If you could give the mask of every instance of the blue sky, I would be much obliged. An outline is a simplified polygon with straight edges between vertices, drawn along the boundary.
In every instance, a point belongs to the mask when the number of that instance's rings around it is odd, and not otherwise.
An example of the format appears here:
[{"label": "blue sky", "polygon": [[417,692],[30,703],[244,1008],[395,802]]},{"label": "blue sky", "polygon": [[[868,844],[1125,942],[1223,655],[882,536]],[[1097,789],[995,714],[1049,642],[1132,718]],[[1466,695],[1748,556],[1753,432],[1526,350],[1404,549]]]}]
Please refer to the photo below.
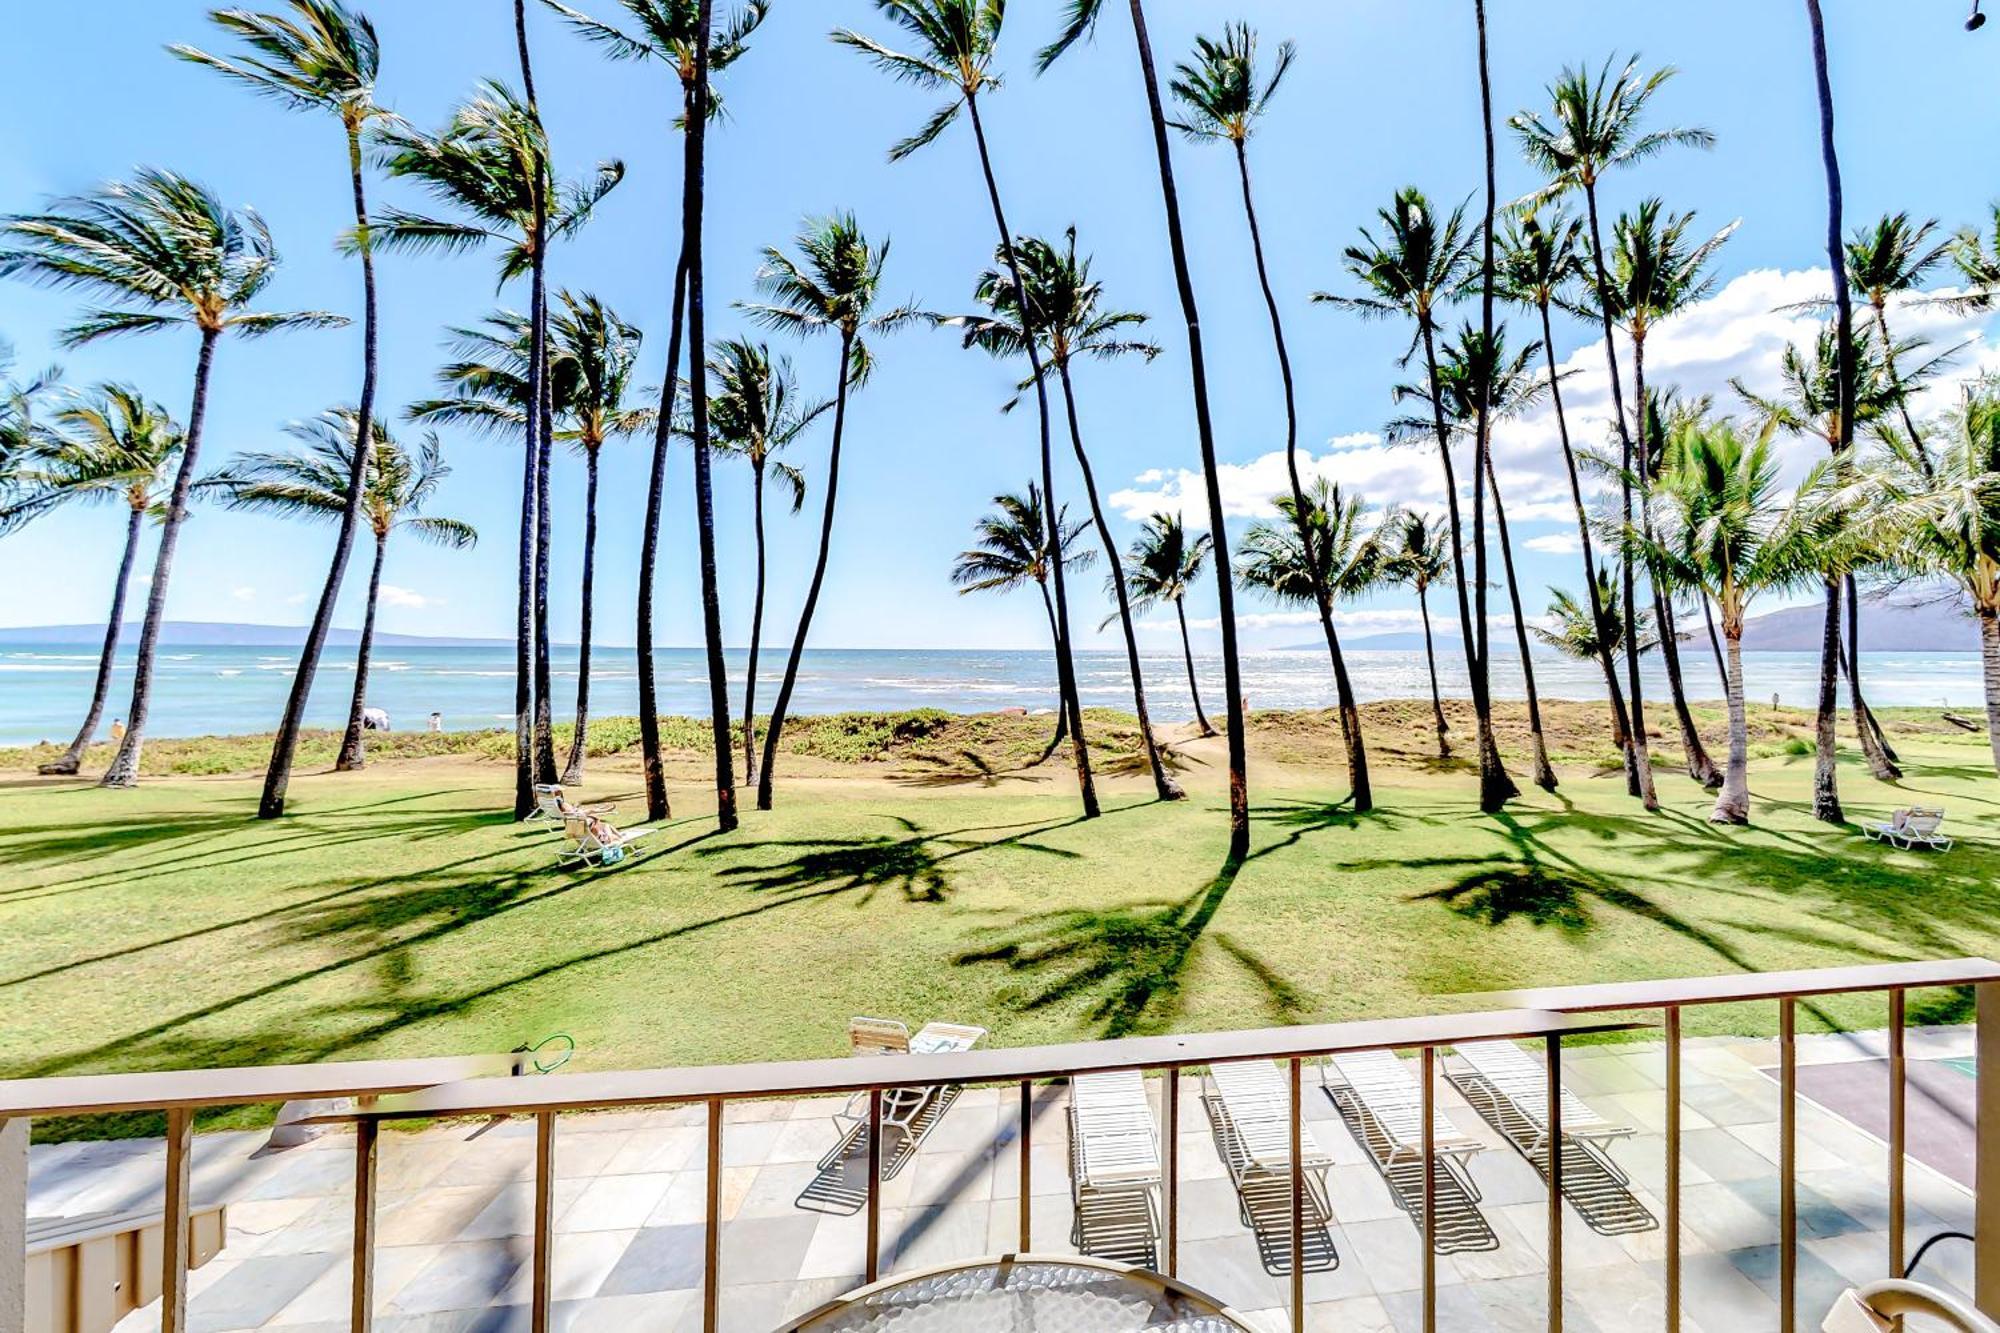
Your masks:
[{"label": "blue sky", "polygon": [[[1350,290],[1338,251],[1405,182],[1453,203],[1478,188],[1480,140],[1470,5],[1379,0],[1152,0],[1153,40],[1164,65],[1232,17],[1299,44],[1299,63],[1252,148],[1261,211],[1299,376],[1302,442],[1332,475],[1379,502],[1438,503],[1435,457],[1376,444],[1407,332],[1308,305],[1312,289]],[[1739,216],[1710,305],[1659,336],[1654,372],[1702,391],[1766,376],[1801,322],[1771,309],[1823,287],[1824,200],[1803,6],[1779,1],[1493,0],[1495,111],[1538,105],[1560,66],[1635,50],[1683,71],[1654,102],[1656,123],[1703,124],[1719,136],[1714,152],[1674,151],[1607,184],[1609,211],[1654,193],[1713,228]],[[74,6],[20,6],[0,55],[0,209],[20,210],[148,163],[188,172],[265,215],[286,258],[270,306],[359,312],[358,269],[333,249],[347,190],[337,125],[281,111],[163,53],[167,42],[215,43],[196,0],[94,0],[86,22]],[[995,241],[965,126],[900,165],[884,156],[935,104],[825,40],[836,24],[888,35],[865,0],[777,0],[749,55],[723,77],[731,118],[711,142],[706,240],[712,336],[735,332],[761,246],[789,241],[802,214],[851,208],[873,236],[893,238],[888,291],[933,309],[962,310]],[[1150,365],[1089,366],[1079,374],[1084,430],[1122,542],[1146,509],[1200,497],[1184,353],[1128,22],[1113,4],[1096,41],[1038,80],[1029,61],[1056,21],[1054,0],[1015,0],[1000,54],[1005,85],[984,108],[1013,225],[1051,235],[1074,223],[1113,304],[1150,312],[1166,354]],[[1033,411],[998,414],[1017,371],[921,329],[881,342],[878,374],[853,402],[835,553],[814,639],[821,646],[1041,646],[1041,612],[1032,598],[959,598],[946,572],[992,494],[1022,486],[1035,468]],[[1999,32],[1963,33],[1960,0],[1827,5],[1850,221],[1904,208],[1954,227],[1981,215],[1997,184],[1981,170],[2000,131],[1990,80]],[[543,106],[564,172],[619,156],[630,173],[588,230],[554,257],[553,282],[596,292],[647,332],[646,377],[662,374],[671,255],[678,243],[677,94],[660,68],[608,64],[540,9],[531,16]],[[1282,404],[1228,153],[1175,144],[1236,531],[1281,480]],[[381,627],[399,632],[504,635],[511,620],[518,456],[504,443],[446,435],[453,473],[434,510],[475,522],[486,538],[474,553],[392,548]],[[321,579],[330,532],[204,509],[184,538],[169,606],[174,618],[302,623]],[[279,425],[354,397],[359,379],[359,328],[223,346],[205,452],[209,464],[280,443]],[[497,0],[374,0],[386,57],[380,99],[421,126],[435,126],[482,76],[514,77],[510,7]],[[82,510],[42,521],[0,543],[0,625],[90,621],[105,604],[122,526],[109,510]],[[384,402],[395,406],[431,393],[443,326],[476,318],[496,302],[489,259],[390,256],[382,261]],[[178,334],[60,353],[53,334],[74,312],[72,296],[0,285],[0,328],[25,367],[62,359],[74,385],[121,378],[184,413],[194,344]],[[1548,422],[1528,419],[1497,444],[1531,609],[1551,582],[1575,584]],[[597,616],[603,642],[629,643],[646,446],[614,448],[603,485]],[[664,643],[698,641],[688,455],[673,459],[660,600]],[[793,453],[816,489],[805,516],[772,515],[772,624],[785,633],[810,567],[826,435],[815,431]],[[716,488],[729,642],[748,636],[748,478],[725,464]],[[582,467],[566,457],[557,463],[553,611],[558,639],[575,624]],[[1589,328],[1558,327],[1585,439],[1601,434],[1602,356]],[[1898,331],[1971,339],[1961,372],[1993,361],[1980,326],[1912,310]],[[1310,627],[1243,598],[1248,643],[1269,646],[1310,640]],[[1355,631],[1408,627],[1411,599],[1391,592],[1353,609]],[[832,346],[786,346],[810,395],[832,390]],[[1499,188],[1506,199],[1537,183],[1502,129]],[[1075,618],[1087,630],[1103,609],[1093,574]],[[376,177],[376,202],[422,202]],[[359,621],[358,576],[341,623]]]}]

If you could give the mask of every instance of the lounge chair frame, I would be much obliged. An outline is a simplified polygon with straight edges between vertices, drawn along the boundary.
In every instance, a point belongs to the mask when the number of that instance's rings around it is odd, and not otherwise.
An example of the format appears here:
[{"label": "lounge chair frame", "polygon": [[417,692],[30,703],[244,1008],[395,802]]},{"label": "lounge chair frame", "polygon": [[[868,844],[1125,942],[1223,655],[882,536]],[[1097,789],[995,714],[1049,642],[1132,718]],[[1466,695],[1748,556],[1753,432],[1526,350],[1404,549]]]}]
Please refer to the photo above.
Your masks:
[{"label": "lounge chair frame", "polygon": [[1071,1242],[1083,1254],[1156,1267],[1163,1227],[1161,1158],[1157,1125],[1142,1075],[1137,1070],[1075,1075],[1071,1080],[1068,1114],[1073,1220]]}]

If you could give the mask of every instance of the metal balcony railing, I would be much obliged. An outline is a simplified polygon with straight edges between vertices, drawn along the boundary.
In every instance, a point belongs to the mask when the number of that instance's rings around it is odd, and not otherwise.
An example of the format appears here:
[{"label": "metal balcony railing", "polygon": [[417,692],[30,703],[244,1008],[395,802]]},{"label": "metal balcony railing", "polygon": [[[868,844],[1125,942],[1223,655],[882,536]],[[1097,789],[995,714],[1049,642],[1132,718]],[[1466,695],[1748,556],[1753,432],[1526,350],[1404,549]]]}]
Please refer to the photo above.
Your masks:
[{"label": "metal balcony railing", "polygon": [[351,1328],[360,1333],[372,1327],[378,1134],[384,1120],[532,1115],[535,1125],[530,1314],[536,1333],[550,1327],[557,1116],[562,1112],[698,1104],[707,1110],[703,1328],[718,1328],[725,1107],[732,1102],[862,1093],[868,1104],[865,1281],[880,1276],[882,1103],[891,1090],[952,1085],[1004,1085],[1018,1091],[1019,1252],[1035,1251],[1031,1188],[1034,1085],[1086,1073],[1134,1070],[1163,1075],[1163,1270],[1177,1277],[1181,1226],[1179,1081],[1185,1073],[1235,1061],[1278,1060],[1288,1073],[1290,1152],[1289,1309],[1294,1329],[1305,1328],[1305,1132],[1302,1106],[1307,1062],[1356,1051],[1416,1051],[1423,1140],[1421,1198],[1423,1327],[1437,1329],[1440,1160],[1432,1140],[1439,1054],[1458,1043],[1500,1039],[1540,1041],[1546,1050],[1546,1125],[1540,1167],[1547,1184],[1548,1328],[1559,1331],[1563,1320],[1562,1049],[1566,1037],[1648,1026],[1659,1013],[1666,1058],[1666,1328],[1681,1328],[1682,1011],[1689,1006],[1760,1001],[1778,1005],[1780,1075],[1780,1304],[1783,1329],[1797,1326],[1797,1004],[1814,997],[1879,991],[1889,1000],[1888,1246],[1883,1275],[1901,1277],[1905,1258],[1906,999],[1910,990],[1973,987],[1977,1022],[1975,1304],[1986,1316],[2000,1315],[2000,1025],[2000,963],[1960,960],[1529,990],[1486,1012],[871,1059],[847,1059],[521,1077],[511,1057],[371,1062],[0,1081],[0,1119],[152,1110],[166,1113],[165,1242],[162,1255],[162,1333],[185,1333],[187,1325],[187,1216],[194,1113],[206,1107],[350,1097],[353,1105],[323,1118],[354,1124]]}]

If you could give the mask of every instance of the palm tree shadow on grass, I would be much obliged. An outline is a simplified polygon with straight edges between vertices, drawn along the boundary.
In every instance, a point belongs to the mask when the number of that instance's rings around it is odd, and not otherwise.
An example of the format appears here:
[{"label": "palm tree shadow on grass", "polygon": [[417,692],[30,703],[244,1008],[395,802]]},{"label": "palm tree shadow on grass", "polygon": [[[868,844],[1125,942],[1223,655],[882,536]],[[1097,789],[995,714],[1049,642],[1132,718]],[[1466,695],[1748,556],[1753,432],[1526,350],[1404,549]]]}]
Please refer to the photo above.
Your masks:
[{"label": "palm tree shadow on grass", "polygon": [[1090,1000],[1088,1016],[1109,1038],[1166,1029],[1180,1011],[1179,996],[1185,972],[1205,937],[1257,981],[1278,1021],[1291,1021],[1308,1007],[1291,983],[1239,942],[1208,929],[1243,868],[1244,859],[1230,859],[1206,885],[1178,901],[1146,903],[1106,910],[1084,909],[1040,914],[997,934],[992,944],[958,954],[952,961],[959,966],[998,965],[1022,977],[1022,986],[1001,999],[1019,1010],[1031,1011],[1084,997]]}]

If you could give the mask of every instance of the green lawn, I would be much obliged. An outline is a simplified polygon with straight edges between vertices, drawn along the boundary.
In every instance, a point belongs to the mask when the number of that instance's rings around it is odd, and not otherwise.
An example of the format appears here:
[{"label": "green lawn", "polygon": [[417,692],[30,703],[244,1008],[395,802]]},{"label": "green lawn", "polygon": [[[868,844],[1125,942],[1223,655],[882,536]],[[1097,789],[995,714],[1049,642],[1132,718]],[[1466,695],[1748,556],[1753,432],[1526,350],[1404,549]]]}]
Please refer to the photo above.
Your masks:
[{"label": "green lawn", "polygon": [[[0,782],[0,1066],[6,1076],[500,1050],[560,1029],[576,1036],[581,1068],[834,1055],[852,1013],[981,1022],[1004,1044],[1396,1014],[1473,1003],[1469,994],[1506,987],[1991,953],[2000,948],[2000,788],[1971,736],[1901,739],[1910,775],[1894,788],[1842,766],[1849,818],[1878,817],[1895,804],[1943,803],[1962,842],[1947,856],[1891,852],[1804,813],[1811,758],[1777,754],[1755,764],[1756,827],[1710,827],[1707,799],[1686,779],[1661,771],[1662,812],[1644,815],[1614,778],[1571,767],[1558,795],[1535,791],[1498,817],[1478,813],[1467,774],[1384,769],[1377,813],[1355,818],[1325,775],[1260,765],[1253,855],[1234,875],[1220,874],[1225,834],[1214,770],[1197,749],[1186,805],[1154,805],[1129,781],[1114,783],[1102,820],[1077,822],[1058,762],[1029,777],[821,777],[781,789],[780,809],[717,837],[691,798],[634,863],[603,873],[553,870],[554,833],[499,816],[508,770],[455,758],[386,765],[359,776],[304,775],[284,822],[254,822],[255,783],[239,778],[162,778],[123,794],[14,777]],[[1769,1006],[1691,1013],[1690,1030],[1769,1028]],[[630,770],[601,772],[588,793],[639,806]],[[1963,1016],[1965,995],[1913,996],[1917,1017]],[[1880,999],[1833,1005],[1822,1017],[1879,1024]]]}]

